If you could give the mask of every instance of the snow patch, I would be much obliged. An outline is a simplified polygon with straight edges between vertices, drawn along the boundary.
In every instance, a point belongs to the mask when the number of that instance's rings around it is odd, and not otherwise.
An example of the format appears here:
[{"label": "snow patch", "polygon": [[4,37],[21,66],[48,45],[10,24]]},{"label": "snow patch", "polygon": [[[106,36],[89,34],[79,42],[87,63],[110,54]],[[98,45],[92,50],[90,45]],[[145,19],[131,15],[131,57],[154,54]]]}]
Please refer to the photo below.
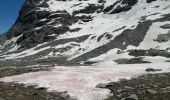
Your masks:
[{"label": "snow patch", "polygon": [[36,84],[40,87],[44,87],[48,88],[48,91],[53,91],[62,92],[67,91],[70,96],[78,99],[79,100],[101,100],[105,99],[110,95],[111,95],[109,90],[105,89],[96,88],[96,86],[100,83],[106,83],[118,81],[120,78],[124,78],[129,79],[129,78],[138,76],[147,73],[144,69],[151,68],[162,69],[161,73],[164,72],[169,72],[170,70],[170,63],[149,64],[143,64],[123,65],[111,65],[107,63],[108,64],[106,64],[102,66],[79,66],[69,67],[61,66],[57,66],[50,71],[44,71],[27,73],[25,74],[7,77],[1,78],[0,81],[7,82],[14,82],[28,84],[26,85]]}]

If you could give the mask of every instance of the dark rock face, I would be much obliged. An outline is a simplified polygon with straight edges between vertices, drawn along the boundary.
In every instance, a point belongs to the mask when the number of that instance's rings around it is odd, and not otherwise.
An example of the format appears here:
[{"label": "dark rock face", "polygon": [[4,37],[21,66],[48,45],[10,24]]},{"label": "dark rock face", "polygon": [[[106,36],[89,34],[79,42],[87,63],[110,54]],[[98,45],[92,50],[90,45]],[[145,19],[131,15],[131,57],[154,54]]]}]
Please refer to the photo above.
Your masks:
[{"label": "dark rock face", "polygon": [[[105,9],[104,8],[104,12],[110,12],[110,14],[120,13],[121,12],[130,10],[134,4],[135,5],[138,1],[139,0],[118,0],[118,1],[111,5]],[[118,6],[115,8],[113,7]],[[121,6],[122,5],[124,6]]]},{"label": "dark rock face", "polygon": [[[26,0],[21,10],[20,11],[19,16],[16,22],[6,34],[6,38],[9,39],[13,38],[11,37],[16,37],[22,35],[20,34],[24,35],[22,36],[18,39],[16,43],[22,46],[18,49],[27,49],[36,46],[37,44],[53,40],[59,35],[69,31],[73,31],[69,29],[69,25],[71,25],[76,22],[80,21],[87,22],[92,21],[93,17],[87,14],[95,13],[95,12],[99,13],[103,11],[106,12],[112,11],[111,12],[111,14],[118,13],[131,9],[131,6],[135,5],[137,2],[137,0],[119,0],[114,4],[110,6],[103,10],[104,6],[102,5],[106,2],[103,0],[99,0],[100,5],[91,4],[87,4],[89,5],[83,9],[77,10],[73,12],[73,15],[71,15],[66,11],[57,11],[53,12],[47,11],[42,11],[41,12],[40,7],[44,7],[45,8],[49,7],[49,4],[47,2],[50,0],[43,0],[45,1],[39,0]],[[119,3],[125,6],[117,6],[116,10],[112,8]],[[77,16],[75,15],[80,14],[86,14],[87,15]],[[111,38],[111,36],[107,35],[108,38]],[[60,25],[59,27],[55,27],[56,25]],[[54,34],[57,36],[49,36],[52,35]],[[64,0],[66,2],[70,2],[65,0]]]},{"label": "dark rock face", "polygon": [[[84,22],[88,22],[92,20],[93,18],[94,17],[86,15],[80,16],[76,16],[76,15],[81,13],[88,14],[93,13],[98,10],[98,11],[102,11],[99,9],[103,9],[101,5],[88,4],[90,5],[85,8],[80,10],[78,10],[73,12],[73,15],[71,15],[66,11],[57,11],[53,12],[47,11],[42,11],[41,12],[40,7],[45,7],[45,8],[49,7],[48,3],[46,3],[50,0],[43,0],[45,1],[39,0],[26,0],[26,1],[20,11],[19,16],[16,22],[6,34],[6,38],[9,39],[13,38],[11,37],[16,37],[22,35],[20,34],[24,35],[18,39],[16,43],[19,45],[21,45],[20,49],[27,49],[36,46],[37,44],[53,40],[60,34],[62,34],[68,31],[73,31],[69,29],[69,25],[71,25],[74,23],[79,21],[80,20]],[[49,35],[54,35],[52,34],[56,34],[56,36],[51,36]],[[54,27],[58,25],[61,25],[58,27]],[[66,0],[63,1],[67,2]],[[36,29],[37,27],[37,31]]]},{"label": "dark rock face", "polygon": [[152,2],[157,0],[146,0],[147,3],[151,3]]},{"label": "dark rock face", "polygon": [[[55,39],[55,36],[49,36],[55,34],[57,35],[62,34],[68,31],[69,29],[68,25],[71,25],[73,22],[72,16],[68,13],[65,11],[58,11],[54,12],[44,11],[39,11],[39,7],[48,7],[48,4],[46,3],[48,0],[43,1],[40,5],[38,5],[41,0],[27,0],[24,4],[19,14],[19,16],[16,22],[13,26],[6,34],[7,39],[11,39],[12,37],[16,37],[22,34],[23,36],[18,39],[16,43],[20,45],[21,45],[20,49],[26,48],[25,49],[33,47],[40,43],[46,42]],[[60,25],[59,27],[55,27],[56,25]],[[56,18],[54,21],[53,18]],[[37,31],[36,28],[39,28]],[[48,24],[49,23],[51,24]]]}]

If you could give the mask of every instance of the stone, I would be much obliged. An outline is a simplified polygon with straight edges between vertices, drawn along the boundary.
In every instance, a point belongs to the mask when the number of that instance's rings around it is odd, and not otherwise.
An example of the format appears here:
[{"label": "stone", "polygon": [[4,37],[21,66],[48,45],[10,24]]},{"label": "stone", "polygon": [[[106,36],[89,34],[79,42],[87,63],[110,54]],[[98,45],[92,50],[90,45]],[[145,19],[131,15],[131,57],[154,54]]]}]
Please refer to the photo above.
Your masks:
[{"label": "stone", "polygon": [[157,91],[151,89],[147,89],[147,91],[145,92],[152,94],[157,94]]},{"label": "stone", "polygon": [[138,100],[138,96],[135,94],[133,94],[128,97],[122,100]]},{"label": "stone", "polygon": [[69,95],[65,92],[64,92],[60,94],[61,97],[65,99],[69,98]]},{"label": "stone", "polygon": [[103,83],[98,83],[100,84],[96,85],[96,88],[106,88],[107,86],[107,84]]},{"label": "stone", "polygon": [[149,72],[161,71],[161,69],[148,68],[144,71]]},{"label": "stone", "polygon": [[170,24],[167,24],[160,26],[161,28],[166,29],[170,29]]}]

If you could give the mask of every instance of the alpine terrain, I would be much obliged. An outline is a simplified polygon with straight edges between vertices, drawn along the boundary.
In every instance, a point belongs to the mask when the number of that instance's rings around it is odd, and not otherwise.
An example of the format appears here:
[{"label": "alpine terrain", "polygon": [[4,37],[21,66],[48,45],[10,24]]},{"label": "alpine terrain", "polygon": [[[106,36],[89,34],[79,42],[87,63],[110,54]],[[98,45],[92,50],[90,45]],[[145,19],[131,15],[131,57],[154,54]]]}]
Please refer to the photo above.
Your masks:
[{"label": "alpine terrain", "polygon": [[[35,91],[41,91],[36,94],[36,97],[49,93],[46,99],[38,98],[30,98],[34,96],[27,95],[30,99],[26,98],[14,99],[17,100],[70,100],[74,99],[83,100],[162,100],[170,100],[170,87],[169,74],[170,70],[170,0],[25,0],[15,24],[5,33],[0,36],[0,68],[2,75],[0,73],[0,82],[0,99],[5,100],[14,100],[10,98],[11,97],[3,99],[3,94],[1,94],[1,87],[6,86],[10,89],[11,84],[19,88],[23,91],[21,94],[25,91],[32,93],[31,88],[35,89],[38,87],[39,90],[32,90]],[[162,80],[164,84],[159,86],[156,79]],[[32,85],[37,85],[28,89],[30,87],[21,86],[21,84]],[[161,76],[166,76],[163,78],[159,77]]]}]

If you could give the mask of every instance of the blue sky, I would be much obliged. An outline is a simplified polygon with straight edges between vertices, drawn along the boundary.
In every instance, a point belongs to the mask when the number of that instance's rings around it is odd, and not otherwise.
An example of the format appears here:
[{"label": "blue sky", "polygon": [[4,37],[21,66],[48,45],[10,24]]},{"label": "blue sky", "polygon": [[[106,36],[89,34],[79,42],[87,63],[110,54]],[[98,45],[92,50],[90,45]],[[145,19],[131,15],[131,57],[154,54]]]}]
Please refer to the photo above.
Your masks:
[{"label": "blue sky", "polygon": [[11,26],[12,25],[13,25],[17,18],[19,13],[19,11],[22,5],[25,0],[1,0],[0,5],[0,34],[1,34],[7,31]]}]

